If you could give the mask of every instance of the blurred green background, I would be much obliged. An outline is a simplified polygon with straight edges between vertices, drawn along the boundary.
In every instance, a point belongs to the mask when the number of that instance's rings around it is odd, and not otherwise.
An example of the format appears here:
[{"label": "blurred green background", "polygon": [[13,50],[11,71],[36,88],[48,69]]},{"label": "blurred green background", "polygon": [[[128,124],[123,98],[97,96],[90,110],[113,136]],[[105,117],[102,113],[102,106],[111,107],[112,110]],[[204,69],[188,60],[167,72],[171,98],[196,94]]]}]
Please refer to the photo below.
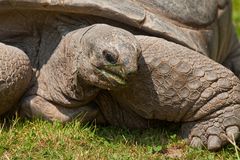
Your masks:
[{"label": "blurred green background", "polygon": [[234,25],[236,26],[237,34],[238,32],[238,37],[240,37],[240,0],[233,0],[233,15]]}]

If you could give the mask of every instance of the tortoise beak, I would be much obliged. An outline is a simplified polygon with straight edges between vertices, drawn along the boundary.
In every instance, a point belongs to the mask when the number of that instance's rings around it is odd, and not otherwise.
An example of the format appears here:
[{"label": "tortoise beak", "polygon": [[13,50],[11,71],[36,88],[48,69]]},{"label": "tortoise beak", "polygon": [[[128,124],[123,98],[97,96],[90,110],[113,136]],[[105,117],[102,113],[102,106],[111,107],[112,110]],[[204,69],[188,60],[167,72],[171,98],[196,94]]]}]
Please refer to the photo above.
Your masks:
[{"label": "tortoise beak", "polygon": [[126,85],[126,83],[127,75],[125,70],[123,66],[124,65],[118,64],[112,64],[110,65],[103,65],[99,67],[97,67],[99,71],[100,71],[103,76],[112,81],[114,81],[121,85]]}]

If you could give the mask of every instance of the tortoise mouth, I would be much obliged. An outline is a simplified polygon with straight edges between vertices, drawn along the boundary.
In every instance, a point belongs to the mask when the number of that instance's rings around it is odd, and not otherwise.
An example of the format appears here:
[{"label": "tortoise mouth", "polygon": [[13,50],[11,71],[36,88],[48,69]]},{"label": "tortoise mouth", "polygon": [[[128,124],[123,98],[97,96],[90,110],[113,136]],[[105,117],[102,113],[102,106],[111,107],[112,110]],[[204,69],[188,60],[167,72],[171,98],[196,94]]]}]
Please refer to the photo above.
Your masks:
[{"label": "tortoise mouth", "polygon": [[126,77],[123,71],[119,69],[119,66],[117,65],[110,65],[112,66],[96,67],[98,71],[102,75],[107,79],[109,80],[111,84],[115,82],[116,83],[120,85],[126,85]]},{"label": "tortoise mouth", "polygon": [[102,74],[103,75],[108,79],[114,80],[116,82],[121,85],[126,85],[126,80],[122,77],[114,73],[110,72],[106,70],[101,69],[103,70],[99,70]]}]

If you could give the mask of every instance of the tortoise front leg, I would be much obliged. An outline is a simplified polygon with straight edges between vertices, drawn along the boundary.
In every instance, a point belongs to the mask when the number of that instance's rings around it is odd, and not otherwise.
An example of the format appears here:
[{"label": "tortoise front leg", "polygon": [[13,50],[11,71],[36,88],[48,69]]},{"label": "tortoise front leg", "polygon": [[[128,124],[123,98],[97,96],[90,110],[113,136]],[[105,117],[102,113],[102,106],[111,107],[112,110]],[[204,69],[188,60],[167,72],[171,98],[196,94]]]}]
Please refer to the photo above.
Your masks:
[{"label": "tortoise front leg", "polygon": [[[141,36],[137,36],[138,39],[142,47],[145,63],[150,67],[152,67],[151,73],[153,85],[160,102],[158,107],[161,109],[154,108],[152,113],[155,113],[153,118],[157,118],[162,119],[161,115],[168,115],[167,119],[173,121],[181,121],[183,124],[183,131],[189,138],[191,146],[197,147],[203,144],[210,150],[215,150],[220,149],[223,145],[227,143],[227,137],[231,137],[235,139],[239,137],[240,117],[240,81],[231,71],[207,57],[178,45],[160,39]],[[150,57],[155,55],[155,59]],[[181,97],[177,99],[174,97]]]},{"label": "tortoise front leg", "polygon": [[15,106],[16,106],[19,100],[24,93],[27,89],[31,80],[32,76],[32,69],[29,58],[27,56],[23,51],[15,47],[7,45],[0,43],[0,114],[2,114],[9,111]]}]

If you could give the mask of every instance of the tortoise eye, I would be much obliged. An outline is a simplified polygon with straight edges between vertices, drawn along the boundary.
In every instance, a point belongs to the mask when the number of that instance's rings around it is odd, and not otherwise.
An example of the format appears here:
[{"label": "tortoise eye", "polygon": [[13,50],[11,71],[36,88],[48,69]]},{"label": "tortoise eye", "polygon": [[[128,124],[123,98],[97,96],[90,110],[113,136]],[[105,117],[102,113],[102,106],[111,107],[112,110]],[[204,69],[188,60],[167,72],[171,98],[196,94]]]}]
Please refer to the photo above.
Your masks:
[{"label": "tortoise eye", "polygon": [[112,64],[116,64],[118,59],[118,56],[109,51],[105,50],[104,49],[103,53],[102,53],[106,61]]}]

